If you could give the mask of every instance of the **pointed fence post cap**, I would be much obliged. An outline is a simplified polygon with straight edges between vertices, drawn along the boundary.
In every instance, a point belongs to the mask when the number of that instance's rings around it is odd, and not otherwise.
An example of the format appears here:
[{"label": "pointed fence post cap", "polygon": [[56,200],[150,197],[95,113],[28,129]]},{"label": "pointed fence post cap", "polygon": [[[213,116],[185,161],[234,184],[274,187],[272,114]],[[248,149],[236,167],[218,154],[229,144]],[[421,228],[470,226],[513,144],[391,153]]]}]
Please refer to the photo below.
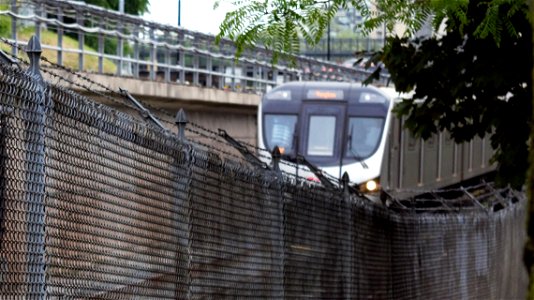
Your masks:
[{"label": "pointed fence post cap", "polygon": [[271,153],[273,165],[273,169],[276,171],[280,171],[279,163],[282,155],[281,154],[280,148],[277,146],[276,145]]},{"label": "pointed fence post cap", "polygon": [[28,53],[42,53],[42,47],[39,39],[36,35],[32,35],[26,46],[25,51]]},{"label": "pointed fence post cap", "polygon": [[344,172],[341,179],[343,191],[345,195],[349,195],[349,188],[350,180],[349,176],[347,172]]},{"label": "pointed fence post cap", "polygon": [[33,35],[28,42],[25,49],[30,61],[30,65],[27,73],[38,81],[42,82],[43,78],[40,72],[40,59],[42,51],[41,42],[40,44],[39,38],[35,35]]},{"label": "pointed fence post cap", "polygon": [[177,113],[175,119],[175,123],[178,124],[187,124],[188,122],[188,120],[185,111],[182,109],[180,109]]},{"label": "pointed fence post cap", "polygon": [[342,180],[343,184],[347,184],[351,181],[350,180],[349,176],[347,172],[343,172],[345,173],[342,176]]},{"label": "pointed fence post cap", "polygon": [[280,159],[281,157],[281,152],[279,147],[277,146],[275,146],[272,152],[272,157],[275,159]]}]

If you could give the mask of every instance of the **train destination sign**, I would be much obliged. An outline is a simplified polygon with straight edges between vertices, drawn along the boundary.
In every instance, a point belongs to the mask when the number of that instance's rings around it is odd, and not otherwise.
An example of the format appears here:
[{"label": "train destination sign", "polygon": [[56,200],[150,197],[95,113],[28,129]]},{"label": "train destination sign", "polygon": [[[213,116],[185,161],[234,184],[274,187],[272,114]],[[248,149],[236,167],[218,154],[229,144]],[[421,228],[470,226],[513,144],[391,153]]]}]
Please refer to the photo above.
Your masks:
[{"label": "train destination sign", "polygon": [[340,100],[344,99],[344,97],[343,90],[334,90],[330,89],[328,90],[316,89],[312,89],[307,91],[307,98],[310,99],[321,99],[336,100]]}]

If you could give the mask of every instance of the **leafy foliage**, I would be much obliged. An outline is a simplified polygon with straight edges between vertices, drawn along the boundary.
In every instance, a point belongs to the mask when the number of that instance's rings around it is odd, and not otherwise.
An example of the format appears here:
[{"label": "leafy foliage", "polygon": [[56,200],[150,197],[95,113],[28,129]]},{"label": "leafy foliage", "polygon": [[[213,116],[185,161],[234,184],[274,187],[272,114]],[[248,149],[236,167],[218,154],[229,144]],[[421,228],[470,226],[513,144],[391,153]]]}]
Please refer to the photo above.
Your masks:
[{"label": "leafy foliage", "polygon": [[238,7],[235,11],[228,13],[220,26],[220,31],[216,40],[226,37],[236,42],[238,56],[247,48],[259,44],[274,52],[275,62],[281,54],[287,59],[287,54],[298,53],[300,45],[300,38],[305,39],[310,45],[318,42],[324,34],[329,22],[340,8],[345,8],[350,5],[363,10],[367,10],[367,6],[363,1],[355,0],[327,0],[323,1],[317,0],[265,0],[261,1],[249,0],[234,1],[234,5]]},{"label": "leafy foliage", "polygon": [[[487,35],[481,37],[479,24],[486,22],[487,11],[485,7],[474,1],[468,5],[465,16],[469,20],[466,24],[455,14],[450,13],[447,23],[447,33],[444,37],[410,41],[405,38],[390,38],[382,58],[390,73],[398,91],[408,91],[416,89],[412,101],[407,101],[398,106],[397,111],[401,114],[407,116],[406,124],[413,132],[425,138],[438,130],[447,129],[457,142],[466,141],[478,135],[492,134],[491,141],[496,153],[494,159],[500,163],[500,177],[517,187],[521,187],[525,181],[528,151],[527,143],[531,119],[532,96],[531,85],[532,51],[532,34],[530,24],[523,12],[526,7],[516,7],[511,15],[513,4],[500,5],[496,13],[495,18],[506,18],[513,30],[500,31],[497,45],[495,39]],[[416,104],[413,99],[424,99],[423,104]]]},{"label": "leafy foliage", "polygon": [[[502,7],[506,7],[510,16],[520,13],[530,17],[524,4],[526,0],[487,0],[483,1],[453,0],[442,1],[438,0],[377,0],[371,1],[360,0],[232,0],[236,10],[228,13],[220,26],[220,31],[216,39],[228,38],[236,42],[238,57],[247,48],[260,44],[275,52],[274,61],[282,54],[287,59],[289,54],[299,53],[299,44],[296,39],[301,38],[306,40],[308,44],[316,44],[324,35],[330,21],[340,8],[354,7],[360,12],[365,21],[361,29],[365,34],[384,25],[391,33],[396,25],[403,23],[406,27],[405,36],[411,36],[418,31],[431,15],[436,30],[446,18],[453,17],[456,29],[463,33],[463,27],[470,21],[467,15],[467,8],[469,3],[476,3],[479,9],[487,11],[477,25],[473,35],[483,38],[491,37],[499,45],[501,41],[501,34],[504,27],[508,34],[514,36],[515,32],[514,24],[509,20],[509,16],[498,14]],[[216,8],[219,2],[228,0],[218,0],[215,5]]]}]

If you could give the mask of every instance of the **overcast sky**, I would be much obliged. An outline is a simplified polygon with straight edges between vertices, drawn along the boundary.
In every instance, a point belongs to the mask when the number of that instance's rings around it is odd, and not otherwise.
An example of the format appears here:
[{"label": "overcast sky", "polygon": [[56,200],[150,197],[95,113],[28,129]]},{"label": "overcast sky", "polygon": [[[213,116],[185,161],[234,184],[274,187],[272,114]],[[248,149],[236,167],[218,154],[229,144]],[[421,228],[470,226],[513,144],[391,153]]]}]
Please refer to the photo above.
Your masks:
[{"label": "overcast sky", "polygon": [[[180,0],[181,6],[181,24],[184,28],[205,33],[217,34],[219,25],[228,11],[232,10],[232,6],[227,2],[222,1],[220,6],[215,10],[213,10],[214,0]],[[150,13],[143,16],[145,19],[165,24],[178,26],[178,4],[179,0],[150,0]]]}]

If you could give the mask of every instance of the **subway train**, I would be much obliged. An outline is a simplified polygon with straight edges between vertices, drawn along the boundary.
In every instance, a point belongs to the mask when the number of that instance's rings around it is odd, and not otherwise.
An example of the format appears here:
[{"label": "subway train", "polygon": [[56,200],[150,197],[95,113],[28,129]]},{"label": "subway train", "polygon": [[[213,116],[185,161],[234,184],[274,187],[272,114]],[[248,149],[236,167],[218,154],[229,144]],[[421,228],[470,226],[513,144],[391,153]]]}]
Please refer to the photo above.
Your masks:
[{"label": "subway train", "polygon": [[[489,161],[493,152],[487,137],[483,139],[477,138],[462,144],[455,143],[447,132],[441,132],[426,140],[416,138],[403,128],[403,120],[392,112],[393,107],[405,96],[395,92],[394,88],[367,86],[357,83],[323,82],[309,82],[301,81],[282,84],[264,94],[258,110],[258,147],[272,151],[277,146],[283,162],[280,166],[281,170],[290,175],[297,175],[311,181],[337,183],[346,171],[353,186],[363,193],[373,193],[381,190],[396,191],[424,190],[448,187],[492,172],[496,168]],[[272,163],[271,156],[262,156],[265,163]]]}]

